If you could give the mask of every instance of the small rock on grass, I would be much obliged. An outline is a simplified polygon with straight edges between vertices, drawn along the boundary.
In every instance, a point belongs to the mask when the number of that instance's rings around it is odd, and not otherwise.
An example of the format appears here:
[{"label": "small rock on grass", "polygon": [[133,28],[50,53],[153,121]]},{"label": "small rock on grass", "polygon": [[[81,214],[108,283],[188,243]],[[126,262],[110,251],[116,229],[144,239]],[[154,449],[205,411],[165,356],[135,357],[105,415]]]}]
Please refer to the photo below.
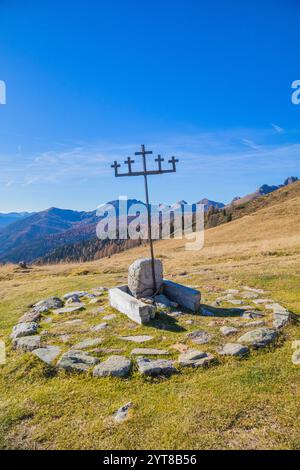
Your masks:
[{"label": "small rock on grass", "polygon": [[32,336],[28,336],[17,338],[13,341],[13,348],[18,350],[27,351],[31,351],[40,347],[41,345],[41,339],[40,335],[30,335]]},{"label": "small rock on grass", "polygon": [[65,294],[63,297],[65,300],[66,298],[66,300],[75,296],[79,298],[86,296],[89,293],[85,291],[73,291],[75,292],[70,292]]},{"label": "small rock on grass", "polygon": [[152,340],[153,338],[152,336],[148,335],[139,335],[135,336],[124,336],[118,337],[123,340],[130,341],[138,343],[141,343]]},{"label": "small rock on grass", "polygon": [[192,341],[193,343],[198,344],[205,344],[209,342],[211,340],[212,336],[212,335],[207,332],[203,330],[196,330],[186,335],[186,338]]},{"label": "small rock on grass", "polygon": [[236,343],[226,343],[225,345],[220,348],[217,349],[217,351],[220,355],[239,356],[243,356],[249,353],[249,348],[246,346]]},{"label": "small rock on grass", "polygon": [[99,324],[98,324],[94,326],[93,326],[90,328],[92,332],[93,331],[100,331],[107,328],[108,327],[108,323],[101,323]]},{"label": "small rock on grass", "polygon": [[103,317],[103,320],[109,321],[110,320],[114,320],[112,319],[116,318],[117,315],[115,314],[109,314],[111,315],[107,315]]},{"label": "small rock on grass", "polygon": [[50,298],[43,300],[40,301],[35,304],[34,303],[33,309],[38,312],[43,313],[47,312],[51,309],[55,309],[59,308],[63,306],[63,303],[60,298],[56,297],[50,297]]},{"label": "small rock on grass", "polygon": [[18,323],[32,322],[36,322],[40,320],[41,316],[41,313],[33,310],[34,311],[27,312],[20,317]]},{"label": "small rock on grass", "polygon": [[113,415],[113,418],[115,422],[120,423],[127,419],[128,417],[128,415],[129,409],[133,407],[133,403],[132,402],[128,402],[117,410]]},{"label": "small rock on grass", "polygon": [[32,335],[37,332],[38,327],[38,323],[34,322],[24,322],[18,324],[14,326],[11,335],[11,337],[13,340],[17,338]]},{"label": "small rock on grass", "polygon": [[136,348],[131,351],[132,356],[133,355],[168,355],[169,353],[168,351],[159,349],[151,348]]},{"label": "small rock on grass", "polygon": [[96,366],[93,371],[93,377],[105,377],[109,376],[116,377],[124,377],[128,375],[131,369],[132,364],[131,360],[123,356],[113,355],[107,359]]},{"label": "small rock on grass", "polygon": [[85,307],[83,303],[79,302],[81,303],[76,304],[72,304],[72,306],[66,307],[61,308],[57,309],[54,310],[53,313],[58,314],[70,313],[81,310]]},{"label": "small rock on grass", "polygon": [[102,343],[102,338],[88,338],[76,344],[71,348],[74,349],[83,349],[96,346]]},{"label": "small rock on grass", "polygon": [[248,332],[241,336],[238,340],[239,343],[245,343],[257,349],[257,348],[261,348],[266,346],[274,342],[278,335],[278,334],[275,330],[268,328],[259,328],[252,331]]},{"label": "small rock on grass", "polygon": [[137,357],[137,364],[140,374],[150,376],[168,376],[179,371],[177,369],[174,365],[174,361],[162,359],[151,359],[143,357]]},{"label": "small rock on grass", "polygon": [[179,357],[178,362],[180,366],[185,367],[192,367],[194,368],[207,366],[216,360],[212,354],[196,350],[189,350],[189,351],[182,353]]},{"label": "small rock on grass", "polygon": [[60,353],[60,348],[57,346],[46,346],[46,347],[33,350],[32,353],[38,357],[39,359],[48,364],[51,365],[54,360]]},{"label": "small rock on grass", "polygon": [[72,371],[85,372],[92,366],[98,363],[99,359],[95,357],[91,356],[84,352],[80,350],[70,350],[64,354],[58,362],[57,365],[60,368],[62,368],[68,371]]},{"label": "small rock on grass", "polygon": [[238,328],[234,327],[226,326],[222,326],[220,329],[221,334],[225,336],[228,336],[237,333],[239,331]]}]

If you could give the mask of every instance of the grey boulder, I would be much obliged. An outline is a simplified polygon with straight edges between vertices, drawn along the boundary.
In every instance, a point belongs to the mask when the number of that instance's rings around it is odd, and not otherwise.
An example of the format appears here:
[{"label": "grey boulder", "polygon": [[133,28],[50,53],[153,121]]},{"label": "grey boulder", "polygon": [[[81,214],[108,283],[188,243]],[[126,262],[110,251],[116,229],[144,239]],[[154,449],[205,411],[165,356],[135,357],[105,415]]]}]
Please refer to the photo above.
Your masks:
[{"label": "grey boulder", "polygon": [[214,356],[209,353],[201,352],[203,351],[194,350],[190,350],[181,354],[180,355],[178,361],[179,365],[183,367],[194,367],[192,368],[208,366],[210,364],[215,360]]},{"label": "grey boulder", "polygon": [[196,330],[186,335],[187,339],[191,340],[193,343],[198,344],[205,344],[209,342],[211,340],[212,336],[212,335],[207,332],[203,330]]},{"label": "grey boulder", "polygon": [[41,345],[41,337],[38,335],[30,335],[32,336],[27,336],[16,338],[13,342],[13,348],[18,350],[27,351],[31,351],[40,347]]},{"label": "grey boulder", "polygon": [[113,355],[107,359],[96,366],[93,371],[93,377],[105,377],[109,376],[118,377],[124,377],[128,375],[131,369],[132,364],[130,359],[126,358],[127,357],[117,355]]},{"label": "grey boulder", "polygon": [[32,353],[45,363],[51,365],[55,358],[59,355],[61,350],[60,347],[56,346],[47,346],[45,347],[36,349],[32,351]]},{"label": "grey boulder", "polygon": [[12,332],[11,337],[13,340],[17,338],[31,335],[35,334],[38,328],[38,323],[34,322],[23,322],[25,323],[20,323],[14,326]]},{"label": "grey boulder", "polygon": [[226,343],[225,345],[218,349],[218,353],[221,355],[236,356],[243,356],[249,353],[249,348],[246,346],[236,343]]},{"label": "grey boulder", "polygon": [[58,362],[57,365],[60,368],[70,371],[86,372],[92,366],[98,363],[99,359],[95,357],[91,356],[84,352],[80,350],[69,350],[64,354]]},{"label": "grey boulder", "polygon": [[[152,274],[152,266],[150,257],[137,260],[129,266],[128,273],[128,287],[133,296],[138,298],[143,297],[151,296],[154,294],[154,290]],[[155,277],[156,283],[156,288],[159,289],[162,287],[163,281],[163,268],[162,263],[159,259],[155,259],[154,262]]]},{"label": "grey boulder", "polygon": [[264,347],[274,342],[279,334],[274,330],[269,328],[259,328],[248,332],[241,336],[238,340],[239,343],[244,343],[249,345],[256,349]]},{"label": "grey boulder", "polygon": [[158,376],[163,375],[168,376],[179,371],[177,369],[174,365],[174,362],[170,360],[160,359],[150,359],[142,357],[138,357],[136,359],[139,372],[143,375],[152,376]]},{"label": "grey boulder", "polygon": [[50,297],[50,298],[42,300],[36,303],[33,307],[34,310],[41,313],[47,312],[52,309],[56,309],[62,307],[63,303],[60,298],[56,297]]},{"label": "grey boulder", "polygon": [[226,326],[222,326],[220,329],[221,334],[225,336],[228,336],[237,333],[239,331],[238,328],[234,327]]}]

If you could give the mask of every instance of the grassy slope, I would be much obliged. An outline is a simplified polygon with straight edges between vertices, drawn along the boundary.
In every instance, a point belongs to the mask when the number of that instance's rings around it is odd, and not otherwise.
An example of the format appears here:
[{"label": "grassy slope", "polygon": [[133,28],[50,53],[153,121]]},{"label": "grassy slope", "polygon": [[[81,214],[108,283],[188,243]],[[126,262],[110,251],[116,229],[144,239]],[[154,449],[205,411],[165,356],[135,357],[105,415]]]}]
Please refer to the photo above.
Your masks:
[{"label": "grassy slope", "polygon": [[[0,406],[1,448],[107,448],[126,449],[149,448],[153,449],[278,448],[300,448],[300,403],[298,399],[300,388],[300,369],[291,364],[290,339],[300,338],[299,326],[290,326],[284,332],[285,341],[280,343],[273,352],[263,351],[253,354],[246,360],[222,359],[223,364],[204,371],[186,371],[167,380],[154,381],[142,379],[135,372],[130,380],[106,379],[95,379],[81,375],[55,374],[30,355],[19,355],[11,351],[7,336],[11,328],[28,304],[41,298],[79,288],[86,289],[101,285],[111,286],[125,281],[128,264],[148,252],[145,248],[139,248],[92,263],[33,268],[29,273],[24,273],[14,266],[2,267],[0,271],[1,288],[0,293],[0,338],[7,342],[8,362],[1,370]],[[296,183],[288,189],[288,198],[284,195],[287,189],[278,191],[275,203],[271,194],[260,210],[233,222],[207,231],[204,249],[198,252],[183,251],[183,240],[156,242],[156,254],[163,258],[166,277],[191,285],[199,286],[203,294],[203,301],[208,303],[218,295],[219,290],[246,285],[261,287],[269,291],[268,297],[272,297],[296,313],[300,313],[300,183]],[[149,333],[156,337],[148,346],[166,347],[177,341],[178,332],[157,330],[154,326],[131,329],[126,317],[118,316],[111,328],[113,333]],[[131,418],[120,426],[113,425],[108,418],[120,406],[130,400],[134,402]],[[111,336],[105,345],[130,348]],[[196,318],[197,326],[207,325],[207,318]],[[189,328],[180,320],[182,328]]]}]

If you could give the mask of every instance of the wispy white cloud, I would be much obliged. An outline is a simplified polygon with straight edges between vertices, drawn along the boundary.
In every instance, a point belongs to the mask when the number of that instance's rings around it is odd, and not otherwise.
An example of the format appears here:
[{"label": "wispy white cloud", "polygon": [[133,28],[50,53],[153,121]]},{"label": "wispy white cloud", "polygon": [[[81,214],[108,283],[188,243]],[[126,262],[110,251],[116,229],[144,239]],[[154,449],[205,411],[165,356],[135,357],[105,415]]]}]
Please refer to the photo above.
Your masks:
[{"label": "wispy white cloud", "polygon": [[283,134],[285,131],[285,129],[284,129],[278,125],[273,123],[271,125],[275,132],[275,133],[279,134]]}]

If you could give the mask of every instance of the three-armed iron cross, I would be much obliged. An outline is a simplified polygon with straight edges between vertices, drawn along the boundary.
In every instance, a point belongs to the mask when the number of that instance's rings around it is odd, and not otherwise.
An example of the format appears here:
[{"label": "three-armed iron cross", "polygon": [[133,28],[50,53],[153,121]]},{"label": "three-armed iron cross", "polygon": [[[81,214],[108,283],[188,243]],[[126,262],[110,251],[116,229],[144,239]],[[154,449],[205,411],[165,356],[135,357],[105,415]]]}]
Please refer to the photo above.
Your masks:
[{"label": "three-armed iron cross", "polygon": [[110,166],[115,169],[115,177],[130,176],[144,176],[145,190],[146,201],[148,220],[148,238],[150,243],[151,261],[153,284],[154,295],[156,294],[157,288],[156,290],[155,266],[151,226],[151,211],[150,207],[149,198],[147,176],[150,175],[156,175],[160,174],[176,172],[176,164],[179,160],[173,156],[168,162],[172,164],[172,168],[164,170],[162,168],[162,162],[165,160],[159,155],[155,160],[158,164],[158,170],[147,170],[146,159],[146,155],[152,154],[154,152],[145,150],[145,145],[141,145],[141,151],[135,153],[136,156],[142,156],[143,162],[143,171],[132,171],[132,164],[136,162],[129,157],[124,163],[128,165],[128,173],[119,173],[118,169],[121,165],[114,161],[114,164]]}]

